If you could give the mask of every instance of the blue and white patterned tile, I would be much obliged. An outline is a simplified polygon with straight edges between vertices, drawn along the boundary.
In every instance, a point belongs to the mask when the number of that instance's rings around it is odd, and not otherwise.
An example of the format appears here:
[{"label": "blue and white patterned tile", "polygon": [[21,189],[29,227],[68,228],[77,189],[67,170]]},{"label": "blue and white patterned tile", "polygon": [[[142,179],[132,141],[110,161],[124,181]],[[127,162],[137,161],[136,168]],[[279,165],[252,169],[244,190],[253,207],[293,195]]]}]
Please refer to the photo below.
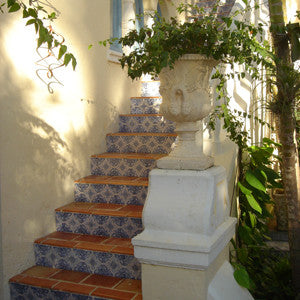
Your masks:
[{"label": "blue and white patterned tile", "polygon": [[[140,218],[125,217],[107,216],[87,214],[74,213],[56,212],[56,223],[57,231],[61,231],[75,233],[97,235],[116,237],[125,238],[132,238],[143,230],[142,221]],[[65,218],[64,214],[68,214],[68,218]]]},{"label": "blue and white patterned tile", "polygon": [[126,153],[138,153],[167,154],[171,151],[171,147],[175,140],[177,136],[169,135],[158,136],[156,135],[129,135],[131,136],[123,135],[108,135],[106,138],[107,148],[107,152]]},{"label": "blue and white patterned tile", "polygon": [[158,114],[160,109],[160,106],[162,102],[162,98],[131,98],[131,103],[130,112],[133,114]]},{"label": "blue and white patterned tile", "polygon": [[91,175],[116,176],[143,177],[148,177],[149,172],[156,167],[156,159],[145,159],[141,158],[137,159],[129,158],[131,159],[123,158],[91,157]]},{"label": "blue and white patterned tile", "polygon": [[74,196],[76,202],[106,203],[138,205],[143,205],[145,201],[147,194],[147,186],[116,185],[100,184],[91,184],[75,183]]},{"label": "blue and white patterned tile", "polygon": [[28,285],[17,283],[10,283],[10,292],[11,300],[107,300],[107,298],[97,297],[78,294],[59,291],[36,287]]},{"label": "blue and white patterned tile", "polygon": [[165,133],[173,133],[175,128],[175,123],[171,121],[167,120],[162,116],[152,116],[150,115],[146,116],[142,116],[120,115],[119,120],[119,126],[120,132],[145,132],[160,133],[158,132]]},{"label": "blue and white patterned tile", "polygon": [[[136,258],[132,255],[103,252],[71,248],[58,247],[50,245],[42,245],[47,247],[47,252],[40,251],[40,244],[34,244],[35,260],[36,265],[61,269],[77,271],[123,278],[140,279],[141,273],[141,269],[140,264]],[[62,255],[65,251],[69,255]]]}]

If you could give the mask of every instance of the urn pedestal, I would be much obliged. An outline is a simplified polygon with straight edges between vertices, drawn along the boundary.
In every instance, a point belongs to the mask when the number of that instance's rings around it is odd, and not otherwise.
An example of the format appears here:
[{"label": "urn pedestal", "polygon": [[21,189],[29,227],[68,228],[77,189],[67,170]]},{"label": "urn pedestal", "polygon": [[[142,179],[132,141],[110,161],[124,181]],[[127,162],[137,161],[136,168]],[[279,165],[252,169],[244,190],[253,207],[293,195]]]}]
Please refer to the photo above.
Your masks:
[{"label": "urn pedestal", "polygon": [[169,155],[157,161],[157,167],[163,169],[175,169],[204,170],[214,165],[213,157],[209,157],[204,154],[202,145],[197,144],[195,135],[200,129],[198,122],[207,116],[212,109],[209,85],[209,81],[212,70],[218,63],[217,61],[198,54],[186,54],[176,61],[173,69],[168,68],[164,68],[159,76],[161,83],[160,90],[163,100],[160,111],[167,119],[176,122],[176,128],[175,130],[178,135],[178,140],[174,148]]}]

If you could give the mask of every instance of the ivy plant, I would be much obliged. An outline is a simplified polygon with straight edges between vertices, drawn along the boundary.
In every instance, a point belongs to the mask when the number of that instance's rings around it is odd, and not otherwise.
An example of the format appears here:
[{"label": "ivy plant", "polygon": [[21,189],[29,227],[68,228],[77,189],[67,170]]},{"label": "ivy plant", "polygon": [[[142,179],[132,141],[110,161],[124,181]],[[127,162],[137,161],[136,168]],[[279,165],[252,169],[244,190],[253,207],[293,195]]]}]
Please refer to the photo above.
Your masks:
[{"label": "ivy plant", "polygon": [[[120,60],[122,68],[126,66],[129,77],[133,79],[139,78],[144,74],[158,75],[164,67],[173,67],[176,60],[185,54],[201,54],[232,66],[235,63],[244,65],[248,71],[250,71],[253,77],[259,76],[258,70],[256,66],[260,64],[267,65],[271,64],[268,58],[272,55],[267,44],[262,38],[263,28],[264,24],[260,23],[256,26],[250,24],[242,21],[236,20],[232,16],[228,17],[218,17],[217,13],[219,2],[218,0],[210,14],[206,14],[204,10],[194,5],[181,4],[177,9],[179,14],[189,14],[188,21],[181,23],[178,19],[173,17],[168,20],[156,14],[150,16],[156,20],[150,28],[146,26],[138,30],[132,30],[123,37],[118,39],[114,38],[99,42],[102,45],[112,44],[117,41],[124,47],[131,47],[130,53],[124,54]],[[244,77],[245,73],[239,75]]]},{"label": "ivy plant", "polygon": [[[30,0],[26,3],[20,0],[7,0],[1,3],[1,0],[0,1],[0,10],[3,14],[4,12],[13,13],[21,13],[23,19],[27,20],[26,22],[26,26],[33,26],[37,37],[37,50],[44,46],[48,51],[48,55],[56,59],[58,65],[49,64],[47,71],[47,75],[49,78],[54,77],[54,69],[63,66],[67,66],[71,63],[73,70],[75,70],[77,63],[75,56],[70,51],[69,53],[64,38],[60,34],[56,33],[53,27],[53,22],[57,17],[57,13],[54,11],[49,13],[44,6],[41,6],[39,0]],[[53,91],[50,87],[51,82],[48,86],[48,90],[53,93]]]}]

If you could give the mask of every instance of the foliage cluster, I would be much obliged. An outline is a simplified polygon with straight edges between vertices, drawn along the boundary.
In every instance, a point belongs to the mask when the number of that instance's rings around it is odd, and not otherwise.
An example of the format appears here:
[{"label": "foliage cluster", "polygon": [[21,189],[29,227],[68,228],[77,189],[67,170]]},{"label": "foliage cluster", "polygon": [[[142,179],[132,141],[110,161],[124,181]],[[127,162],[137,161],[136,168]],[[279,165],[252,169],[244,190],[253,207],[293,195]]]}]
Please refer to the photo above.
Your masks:
[{"label": "foliage cluster", "polygon": [[[272,250],[266,246],[265,240],[268,232],[267,221],[271,216],[267,209],[267,204],[272,203],[269,193],[270,190],[281,186],[279,182],[280,176],[272,168],[273,159],[280,159],[274,155],[274,150],[280,145],[269,139],[264,139],[262,145],[248,146],[249,138],[247,131],[243,130],[245,117],[250,117],[245,113],[236,111],[232,112],[228,107],[229,98],[226,91],[226,79],[231,78],[244,78],[247,74],[253,79],[263,80],[260,73],[261,67],[268,71],[268,85],[272,90],[278,83],[278,79],[274,80],[272,76],[276,73],[276,58],[267,42],[263,41],[264,24],[254,25],[234,19],[235,15],[228,17],[218,17],[217,13],[218,3],[208,15],[203,9],[190,5],[181,5],[178,9],[179,13],[186,13],[191,16],[187,22],[181,23],[175,18],[167,20],[156,15],[152,16],[157,20],[151,28],[145,27],[139,31],[133,30],[118,40],[124,47],[131,47],[132,51],[128,54],[124,54],[120,61],[122,68],[127,67],[128,75],[133,79],[138,78],[145,74],[158,75],[164,67],[173,68],[174,64],[182,55],[191,53],[206,55],[231,66],[231,71],[225,74],[217,69],[212,78],[220,80],[217,86],[218,99],[223,101],[223,105],[218,106],[211,116],[210,124],[213,128],[215,118],[222,118],[229,137],[239,146],[241,156],[247,159],[240,160],[239,195],[240,214],[236,240],[234,244],[234,255],[232,255],[232,262],[236,269],[234,274],[237,282],[251,291],[254,296],[260,299],[290,299],[293,295],[293,289],[291,283],[291,270],[288,257],[275,255]],[[282,83],[290,94],[293,90],[293,98],[299,91],[299,73],[288,67],[282,74]],[[245,71],[240,73],[234,71],[234,64],[242,65]],[[104,45],[115,42],[114,38],[99,43]],[[277,104],[275,96],[269,106]],[[268,125],[263,122],[256,118],[262,125]]]},{"label": "foliage cluster", "polygon": [[[259,64],[270,65],[268,58],[272,54],[269,50],[267,43],[262,39],[264,25],[260,23],[256,26],[247,23],[230,17],[218,17],[219,0],[211,10],[207,15],[203,8],[193,5],[187,5],[183,4],[178,7],[178,14],[189,14],[188,21],[182,23],[176,18],[164,19],[157,14],[149,15],[157,21],[150,27],[145,26],[138,31],[133,29],[123,37],[117,40],[124,47],[131,47],[130,54],[124,54],[120,60],[122,68],[127,67],[128,74],[132,79],[139,78],[144,74],[158,75],[164,66],[172,68],[176,60],[185,54],[201,54],[215,59],[224,63],[228,63],[233,67],[233,63],[242,64],[246,67],[246,71],[250,71],[254,77],[259,76],[258,70],[256,66]],[[98,42],[104,45],[116,42],[116,38]],[[244,77],[245,73],[240,74]]]},{"label": "foliage cluster", "polygon": [[48,13],[46,9],[42,6],[40,4],[38,0],[29,0],[27,6],[24,1],[16,0],[7,0],[2,3],[0,1],[0,10],[3,14],[5,6],[9,13],[22,12],[23,19],[27,19],[26,26],[33,25],[36,33],[38,37],[37,40],[37,49],[44,45],[48,49],[49,55],[54,56],[54,50],[58,50],[57,58],[56,56],[57,61],[61,61],[59,65],[66,66],[71,62],[73,69],[75,70],[77,63],[75,56],[71,53],[67,51],[67,47],[64,43],[64,39],[58,34],[54,31],[51,25],[53,21],[57,18],[56,12]]}]

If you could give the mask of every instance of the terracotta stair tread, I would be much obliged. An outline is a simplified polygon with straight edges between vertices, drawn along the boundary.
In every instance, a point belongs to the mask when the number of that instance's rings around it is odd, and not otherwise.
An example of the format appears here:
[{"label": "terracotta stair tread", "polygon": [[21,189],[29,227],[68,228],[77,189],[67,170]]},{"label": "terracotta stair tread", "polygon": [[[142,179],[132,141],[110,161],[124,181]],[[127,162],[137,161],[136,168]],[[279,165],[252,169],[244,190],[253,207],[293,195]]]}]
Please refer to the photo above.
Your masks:
[{"label": "terracotta stair tread", "polygon": [[73,202],[59,208],[55,209],[56,212],[66,212],[86,214],[101,215],[113,216],[120,217],[126,217],[141,218],[142,214],[143,206],[141,205],[125,205],[119,204],[101,203],[79,202]]},{"label": "terracotta stair tread", "polygon": [[148,178],[146,177],[138,177],[118,176],[110,176],[94,175],[91,175],[84,177],[75,181],[75,183],[88,184],[98,184],[117,185],[121,185],[140,186],[148,186]]},{"label": "terracotta stair tread", "polygon": [[13,277],[8,281],[11,283],[16,283],[30,285],[32,286],[54,290],[98,297],[107,297],[108,299],[123,300],[142,300],[141,289],[141,280],[127,279],[93,274],[75,271],[65,270],[39,266],[34,266]]},{"label": "terracotta stair tread", "polygon": [[135,117],[163,117],[163,115],[161,114],[120,114],[119,116]]},{"label": "terracotta stair tread", "polygon": [[111,133],[106,135],[109,136],[156,136],[167,137],[172,136],[176,137],[178,135],[175,133],[152,133],[146,132],[138,133],[140,132],[134,133],[120,132],[118,133]]},{"label": "terracotta stair tread", "polygon": [[111,158],[130,159],[159,159],[167,155],[168,154],[161,154],[143,153],[116,153],[104,152],[106,153],[97,154],[90,156],[93,158]]},{"label": "terracotta stair tread", "polygon": [[57,231],[36,240],[35,241],[36,244],[49,245],[58,247],[71,248],[94,251],[103,252],[115,253],[120,254],[133,255],[134,251],[133,247],[131,243],[131,239],[127,238],[121,238],[101,236],[91,235],[73,233],[61,232]]}]

